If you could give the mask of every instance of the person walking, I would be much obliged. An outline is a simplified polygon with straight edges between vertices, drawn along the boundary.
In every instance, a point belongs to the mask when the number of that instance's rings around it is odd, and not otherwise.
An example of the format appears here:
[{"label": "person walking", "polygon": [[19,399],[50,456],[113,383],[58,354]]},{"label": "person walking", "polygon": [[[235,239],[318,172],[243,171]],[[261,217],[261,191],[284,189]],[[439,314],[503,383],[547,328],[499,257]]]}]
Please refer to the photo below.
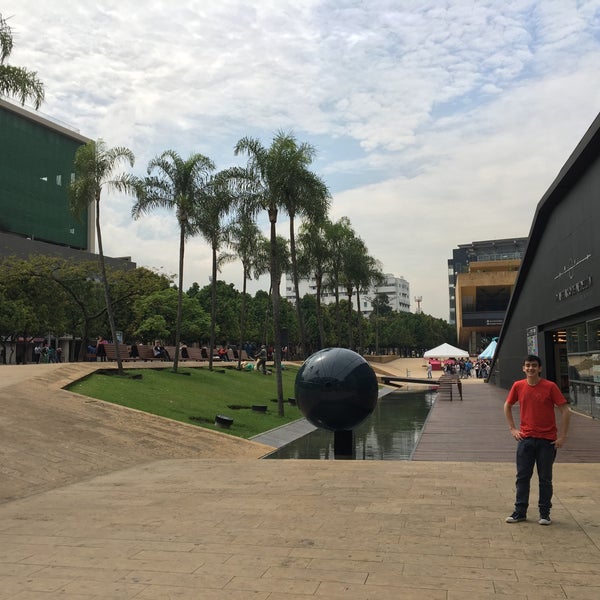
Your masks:
[{"label": "person walking", "polygon": [[[542,367],[540,357],[528,354],[523,363],[524,379],[515,382],[511,388],[504,405],[504,413],[512,436],[518,442],[516,454],[516,497],[514,511],[506,520],[507,524],[526,521],[529,502],[530,486],[534,466],[537,467],[539,486],[539,525],[551,525],[550,511],[552,506],[551,500],[553,493],[553,466],[557,450],[563,446],[567,436],[570,420],[570,411],[566,400],[555,383],[541,377]],[[519,402],[520,426],[516,428],[512,413],[512,407]],[[557,427],[555,412],[555,405],[561,414],[560,432]]]}]

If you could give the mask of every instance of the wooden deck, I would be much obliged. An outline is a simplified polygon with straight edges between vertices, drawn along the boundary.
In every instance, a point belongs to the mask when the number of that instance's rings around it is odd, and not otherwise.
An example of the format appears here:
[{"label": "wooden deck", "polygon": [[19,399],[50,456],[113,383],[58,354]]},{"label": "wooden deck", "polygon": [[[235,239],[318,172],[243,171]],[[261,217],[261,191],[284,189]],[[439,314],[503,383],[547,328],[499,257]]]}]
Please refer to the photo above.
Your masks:
[{"label": "wooden deck", "polygon": [[[439,395],[432,409],[419,442],[412,456],[412,460],[419,461],[494,462],[515,462],[516,443],[510,435],[503,412],[503,405],[508,391],[489,384],[476,382],[463,385],[463,402],[442,400]],[[600,463],[600,421],[573,412],[566,446],[558,451],[557,462],[570,463]],[[518,407],[514,408],[514,415],[518,418]]]}]

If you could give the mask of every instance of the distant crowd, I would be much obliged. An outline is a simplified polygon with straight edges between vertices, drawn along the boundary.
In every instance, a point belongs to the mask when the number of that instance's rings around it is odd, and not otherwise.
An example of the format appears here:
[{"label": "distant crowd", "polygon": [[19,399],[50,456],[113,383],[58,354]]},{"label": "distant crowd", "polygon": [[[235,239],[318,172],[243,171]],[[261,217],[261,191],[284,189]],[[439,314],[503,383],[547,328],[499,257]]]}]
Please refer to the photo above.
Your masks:
[{"label": "distant crowd", "polygon": [[[486,379],[489,375],[491,363],[488,359],[481,359],[471,360],[471,358],[463,358],[457,359],[451,358],[441,362],[441,366],[445,373],[457,375],[462,379],[465,379],[473,377]],[[431,360],[428,369],[428,376],[431,372]]]}]

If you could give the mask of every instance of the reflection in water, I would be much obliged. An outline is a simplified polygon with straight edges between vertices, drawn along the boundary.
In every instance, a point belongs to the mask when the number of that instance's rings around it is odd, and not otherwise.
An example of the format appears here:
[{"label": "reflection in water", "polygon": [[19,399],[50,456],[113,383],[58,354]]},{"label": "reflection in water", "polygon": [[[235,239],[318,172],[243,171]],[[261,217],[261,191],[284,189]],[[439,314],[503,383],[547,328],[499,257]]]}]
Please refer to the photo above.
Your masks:
[{"label": "reflection in water", "polygon": [[[379,400],[373,413],[360,425],[354,431],[356,459],[363,460],[409,460],[417,443],[435,397],[436,391],[424,391],[422,392],[396,392],[388,394]],[[333,432],[321,429],[317,430],[279,449],[265,458],[290,459],[334,459]]]}]

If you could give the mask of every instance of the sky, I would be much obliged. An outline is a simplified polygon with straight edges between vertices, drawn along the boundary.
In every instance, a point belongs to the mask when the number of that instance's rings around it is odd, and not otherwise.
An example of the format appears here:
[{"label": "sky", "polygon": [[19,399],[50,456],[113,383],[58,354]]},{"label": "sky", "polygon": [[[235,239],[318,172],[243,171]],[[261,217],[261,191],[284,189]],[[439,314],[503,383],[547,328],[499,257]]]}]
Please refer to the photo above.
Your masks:
[{"label": "sky", "polygon": [[[171,148],[184,158],[197,151],[213,159],[218,170],[245,162],[232,151],[239,138],[252,135],[267,147],[278,131],[290,132],[317,149],[311,169],[323,178],[332,193],[330,219],[346,217],[385,271],[410,282],[412,312],[416,310],[415,296],[422,296],[422,312],[448,320],[448,260],[459,243],[528,236],[536,206],[600,110],[600,0],[431,0],[218,0],[145,0],[52,0],[0,0],[0,12],[13,29],[14,47],[9,63],[36,71],[45,86],[46,98],[40,113],[78,130],[84,136],[131,149],[137,158],[133,173],[144,176],[149,160]],[[131,257],[137,264],[176,275],[178,260],[178,227],[173,213],[157,213],[132,221],[130,197],[104,193],[101,220],[106,255]],[[203,239],[193,238],[186,246],[184,286],[209,284],[211,253]],[[241,264],[237,261],[224,267],[219,277],[241,289]],[[269,288],[266,280],[250,282],[249,292]],[[289,224],[282,214],[277,232],[288,237]],[[269,221],[263,216],[258,223],[267,235]]]}]

